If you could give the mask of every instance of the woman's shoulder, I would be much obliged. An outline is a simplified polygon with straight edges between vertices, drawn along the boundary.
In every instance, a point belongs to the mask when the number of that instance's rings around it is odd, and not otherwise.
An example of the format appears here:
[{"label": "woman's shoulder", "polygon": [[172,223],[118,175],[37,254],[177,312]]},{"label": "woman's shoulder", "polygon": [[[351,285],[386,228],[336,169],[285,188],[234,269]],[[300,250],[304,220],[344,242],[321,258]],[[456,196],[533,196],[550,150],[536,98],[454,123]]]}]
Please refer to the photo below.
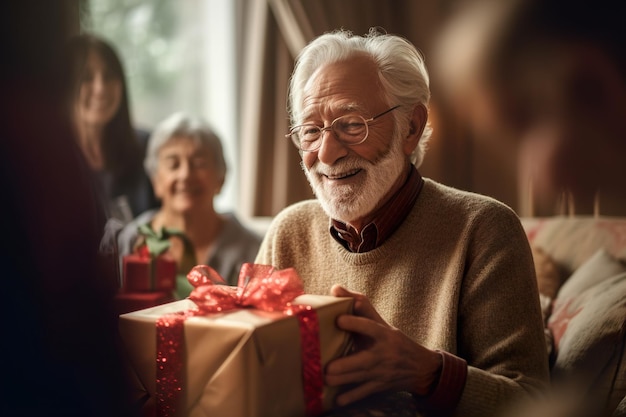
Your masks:
[{"label": "woman's shoulder", "polygon": [[259,243],[259,245],[262,238],[255,230],[248,227],[241,222],[235,213],[231,212],[226,212],[221,214],[224,221],[224,227],[222,235],[234,237],[238,239],[243,239]]}]

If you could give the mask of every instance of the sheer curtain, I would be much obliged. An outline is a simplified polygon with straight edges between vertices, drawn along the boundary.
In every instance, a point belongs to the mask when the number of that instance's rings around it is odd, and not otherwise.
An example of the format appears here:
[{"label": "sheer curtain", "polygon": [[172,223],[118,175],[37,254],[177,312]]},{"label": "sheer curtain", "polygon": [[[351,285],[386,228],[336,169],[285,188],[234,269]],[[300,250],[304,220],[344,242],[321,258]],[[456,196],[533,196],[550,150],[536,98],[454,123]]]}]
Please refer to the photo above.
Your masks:
[{"label": "sheer curtain", "polygon": [[314,196],[300,167],[300,158],[296,149],[285,136],[289,123],[286,111],[288,81],[292,70],[295,56],[314,37],[334,29],[343,28],[358,34],[366,34],[370,27],[378,26],[390,33],[402,35],[421,48],[427,44],[440,15],[440,1],[420,2],[413,0],[266,0],[247,2],[242,9],[243,29],[242,83],[240,99],[241,176],[239,202],[239,211],[247,217],[272,216],[289,204]]}]

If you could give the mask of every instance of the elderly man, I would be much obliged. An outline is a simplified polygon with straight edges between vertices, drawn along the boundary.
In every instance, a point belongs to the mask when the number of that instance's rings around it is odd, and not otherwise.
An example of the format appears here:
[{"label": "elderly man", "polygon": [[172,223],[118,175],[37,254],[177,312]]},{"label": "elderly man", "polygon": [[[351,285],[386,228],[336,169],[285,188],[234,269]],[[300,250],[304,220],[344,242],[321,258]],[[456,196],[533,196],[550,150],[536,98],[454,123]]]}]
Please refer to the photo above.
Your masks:
[{"label": "elderly man", "polygon": [[547,360],[531,253],[520,222],[512,210],[493,199],[453,189],[421,176],[417,169],[422,162],[430,130],[427,124],[429,93],[427,70],[416,48],[401,37],[373,32],[363,38],[340,30],[317,38],[300,53],[290,84],[290,114],[294,126],[288,135],[301,152],[303,169],[318,199],[297,203],[276,216],[264,240],[256,261],[281,268],[294,267],[303,279],[307,293],[355,297],[355,316],[340,316],[337,326],[356,335],[356,352],[331,362],[324,371],[327,385],[347,387],[336,401],[340,407],[379,393],[400,391],[411,392],[421,413],[428,415],[490,416],[509,403],[541,390],[548,378]]}]

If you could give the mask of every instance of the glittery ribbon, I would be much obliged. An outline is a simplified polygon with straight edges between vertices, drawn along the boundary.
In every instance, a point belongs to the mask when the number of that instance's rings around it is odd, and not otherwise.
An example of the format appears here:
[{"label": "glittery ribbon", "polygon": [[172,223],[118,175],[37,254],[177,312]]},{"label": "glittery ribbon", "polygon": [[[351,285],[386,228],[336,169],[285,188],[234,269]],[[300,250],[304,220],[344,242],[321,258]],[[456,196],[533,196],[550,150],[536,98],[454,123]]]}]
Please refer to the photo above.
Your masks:
[{"label": "glittery ribbon", "polygon": [[305,411],[307,417],[312,417],[320,415],[323,411],[322,395],[323,387],[323,376],[321,362],[321,353],[319,335],[319,321],[318,316],[314,309],[310,306],[300,305],[293,305],[284,312],[288,315],[294,315],[298,318],[299,324],[301,347],[301,359],[303,375],[303,391],[305,402]]},{"label": "glittery ribbon", "polygon": [[318,315],[311,306],[290,304],[293,299],[304,293],[301,280],[294,269],[277,270],[270,266],[246,263],[241,268],[237,287],[222,285],[226,282],[216,271],[205,265],[199,265],[193,268],[186,277],[195,288],[188,298],[196,304],[197,308],[182,312],[164,315],[157,320],[157,417],[174,417],[180,408],[180,400],[184,391],[184,321],[189,317],[229,311],[241,308],[252,308],[268,311],[280,311],[287,315],[297,317],[299,324],[303,378],[303,390],[305,401],[306,415],[310,417],[319,415],[323,410],[322,399],[323,379],[320,348]]}]

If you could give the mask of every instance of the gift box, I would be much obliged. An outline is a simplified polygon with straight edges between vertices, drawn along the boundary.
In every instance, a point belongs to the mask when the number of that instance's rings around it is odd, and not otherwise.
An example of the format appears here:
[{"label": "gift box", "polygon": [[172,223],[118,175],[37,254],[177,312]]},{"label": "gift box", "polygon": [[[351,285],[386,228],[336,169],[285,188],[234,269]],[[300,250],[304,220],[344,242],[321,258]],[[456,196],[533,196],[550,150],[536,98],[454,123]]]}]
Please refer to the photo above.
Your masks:
[{"label": "gift box", "polygon": [[[323,385],[323,369],[328,362],[347,353],[351,346],[351,339],[348,333],[337,328],[335,324],[337,316],[352,312],[353,299],[303,294],[289,302],[288,311],[307,310],[315,313],[316,325],[312,335],[302,327],[311,320],[285,311],[266,311],[256,308],[226,307],[220,312],[203,315],[184,313],[199,308],[192,292],[190,298],[120,316],[120,332],[128,354],[129,362],[137,374],[137,379],[147,394],[159,401],[159,384],[173,377],[164,378],[159,367],[167,361],[160,357],[164,346],[158,347],[163,340],[158,324],[165,317],[183,317],[181,334],[166,343],[166,350],[176,351],[183,364],[178,378],[182,378],[181,389],[173,388],[168,393],[180,391],[176,413],[160,413],[166,415],[189,416],[271,417],[312,416],[332,407],[338,389]],[[317,388],[311,382],[311,374],[320,381]],[[311,407],[312,401],[319,401],[318,408]],[[221,310],[222,300],[215,302]],[[310,357],[307,352],[315,352]]]},{"label": "gift box", "polygon": [[157,230],[153,230],[150,224],[143,224],[138,227],[139,240],[133,253],[122,257],[122,284],[120,292],[127,293],[162,291],[173,291],[176,287],[176,283],[178,267],[177,263],[169,252],[171,238],[181,239],[184,246],[184,260],[188,257],[193,257],[193,247],[182,231],[163,227]]},{"label": "gift box", "polygon": [[177,264],[168,252],[153,257],[148,254],[144,254],[139,252],[123,256],[123,276],[121,292],[125,293],[144,292],[158,291],[165,292],[174,290],[176,286]]}]

